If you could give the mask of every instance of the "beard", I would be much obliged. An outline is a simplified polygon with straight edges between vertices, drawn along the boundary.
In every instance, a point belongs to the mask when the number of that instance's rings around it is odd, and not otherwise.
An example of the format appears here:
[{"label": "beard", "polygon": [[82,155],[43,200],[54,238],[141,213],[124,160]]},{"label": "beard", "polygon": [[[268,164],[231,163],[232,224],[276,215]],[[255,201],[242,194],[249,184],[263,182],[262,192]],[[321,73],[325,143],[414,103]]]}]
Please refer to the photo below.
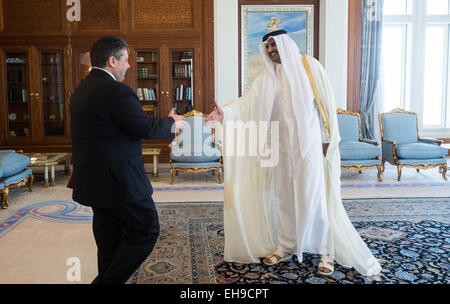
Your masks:
[{"label": "beard", "polygon": [[276,51],[274,51],[270,53],[269,56],[271,60],[275,63],[281,63],[281,60],[278,52]]}]

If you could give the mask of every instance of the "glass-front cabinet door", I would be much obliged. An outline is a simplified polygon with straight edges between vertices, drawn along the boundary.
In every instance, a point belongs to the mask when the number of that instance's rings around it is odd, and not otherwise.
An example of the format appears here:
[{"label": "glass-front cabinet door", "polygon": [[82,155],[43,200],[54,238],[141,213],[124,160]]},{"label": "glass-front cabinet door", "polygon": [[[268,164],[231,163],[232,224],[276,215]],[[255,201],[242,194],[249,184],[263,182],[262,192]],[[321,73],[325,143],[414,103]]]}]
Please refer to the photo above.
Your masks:
[{"label": "glass-front cabinet door", "polygon": [[171,95],[172,105],[176,110],[177,114],[182,115],[187,113],[193,110],[193,72],[193,50],[171,50]]},{"label": "glass-front cabinet door", "polygon": [[21,137],[27,137],[31,136],[30,100],[35,95],[30,93],[28,76],[29,66],[28,57],[26,52],[6,52],[6,96],[8,127],[7,134],[8,138]]},{"label": "glass-front cabinet door", "polygon": [[40,69],[41,74],[40,76],[42,108],[42,117],[43,135],[44,137],[65,136],[66,132],[65,128],[66,120],[64,76],[63,65],[63,53],[62,52],[41,52]]},{"label": "glass-front cabinet door", "polygon": [[158,118],[160,111],[159,104],[160,106],[159,89],[159,67],[158,50],[147,50],[145,51],[137,51],[136,59],[137,87],[136,92],[138,97],[141,102],[144,111],[151,117]]},{"label": "glass-front cabinet door", "polygon": [[81,80],[85,78],[90,72],[92,68],[91,63],[90,56],[90,52],[88,51],[81,51],[78,55],[78,64],[79,62],[78,71],[78,75],[76,76],[77,82],[74,87],[76,88]]}]

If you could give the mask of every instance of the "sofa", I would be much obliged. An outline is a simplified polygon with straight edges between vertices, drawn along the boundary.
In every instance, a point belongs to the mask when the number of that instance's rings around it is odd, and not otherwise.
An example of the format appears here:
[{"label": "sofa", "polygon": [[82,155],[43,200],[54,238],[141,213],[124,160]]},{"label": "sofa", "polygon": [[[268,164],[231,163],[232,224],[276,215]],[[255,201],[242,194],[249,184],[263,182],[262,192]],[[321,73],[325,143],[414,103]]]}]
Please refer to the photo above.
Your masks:
[{"label": "sofa", "polygon": [[29,190],[32,191],[32,186],[34,179],[31,169],[27,168],[30,162],[30,157],[17,152],[13,150],[0,150],[0,188],[1,208],[8,208],[8,201],[9,189],[13,187],[19,187],[24,186],[28,183]]}]

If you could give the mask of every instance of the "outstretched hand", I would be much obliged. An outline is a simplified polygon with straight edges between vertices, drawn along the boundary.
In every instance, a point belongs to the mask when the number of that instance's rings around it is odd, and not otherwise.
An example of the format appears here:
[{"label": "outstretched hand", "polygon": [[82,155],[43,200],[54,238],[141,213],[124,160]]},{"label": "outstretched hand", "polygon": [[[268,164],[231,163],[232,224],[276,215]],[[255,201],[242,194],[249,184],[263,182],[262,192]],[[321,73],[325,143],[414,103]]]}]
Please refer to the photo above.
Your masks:
[{"label": "outstretched hand", "polygon": [[184,116],[175,114],[173,109],[169,112],[168,117],[172,117],[175,121],[175,127],[177,130],[181,130],[184,128],[186,121],[185,123],[185,118]]},{"label": "outstretched hand", "polygon": [[216,109],[210,113],[207,117],[205,121],[205,125],[208,126],[212,124],[214,126],[216,123],[221,122],[222,122],[223,118],[223,110],[218,106],[217,102],[213,102],[215,103],[215,107]]}]

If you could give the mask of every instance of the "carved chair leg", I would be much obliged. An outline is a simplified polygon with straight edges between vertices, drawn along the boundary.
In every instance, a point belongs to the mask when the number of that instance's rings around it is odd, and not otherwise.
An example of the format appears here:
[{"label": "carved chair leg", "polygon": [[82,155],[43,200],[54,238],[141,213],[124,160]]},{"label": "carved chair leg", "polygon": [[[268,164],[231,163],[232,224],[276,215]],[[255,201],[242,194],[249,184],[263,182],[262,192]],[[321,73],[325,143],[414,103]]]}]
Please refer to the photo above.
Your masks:
[{"label": "carved chair leg", "polygon": [[1,202],[1,206],[4,210],[5,209],[8,207],[7,199],[8,201],[9,190],[10,189],[6,188],[2,190],[0,190]]},{"label": "carved chair leg", "polygon": [[34,180],[34,177],[31,173],[30,176],[28,178],[28,187],[30,192],[32,192],[32,188]]},{"label": "carved chair leg", "polygon": [[401,177],[402,171],[403,166],[399,165],[397,166],[398,176],[398,181],[401,181]]},{"label": "carved chair leg", "polygon": [[217,183],[220,184],[222,183],[221,177],[222,173],[222,169],[220,168],[218,169],[217,170]]},{"label": "carved chair leg", "polygon": [[212,170],[212,174],[214,177],[215,173],[215,170]]},{"label": "carved chair leg", "polygon": [[383,172],[384,171],[383,166],[379,165],[381,166],[377,166],[378,172],[377,176],[378,182],[382,182],[381,176]]},{"label": "carved chair leg", "polygon": [[446,173],[448,169],[448,165],[445,165],[441,167],[442,169],[442,173],[443,179],[447,181]]},{"label": "carved chair leg", "polygon": [[171,183],[173,186],[174,182],[174,169],[170,169],[171,179]]},{"label": "carved chair leg", "polygon": [[416,170],[419,174],[420,170],[420,169],[416,169]]}]

